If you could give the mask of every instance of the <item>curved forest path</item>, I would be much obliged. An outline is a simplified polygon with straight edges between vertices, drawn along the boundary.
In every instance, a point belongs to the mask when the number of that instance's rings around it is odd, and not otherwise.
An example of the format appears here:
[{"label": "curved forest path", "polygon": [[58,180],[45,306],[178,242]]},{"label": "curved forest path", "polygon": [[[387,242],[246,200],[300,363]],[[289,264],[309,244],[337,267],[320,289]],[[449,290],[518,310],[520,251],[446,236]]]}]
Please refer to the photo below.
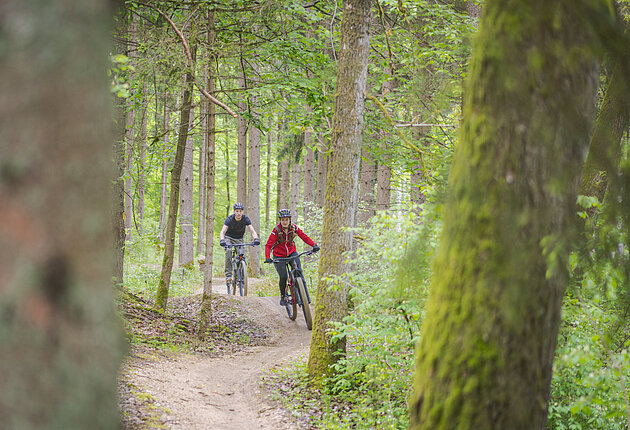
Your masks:
[{"label": "curved forest path", "polygon": [[[261,377],[272,368],[295,361],[298,357],[306,355],[310,344],[311,331],[307,330],[303,317],[290,322],[284,308],[278,305],[279,297],[236,296],[235,299],[241,301],[245,316],[266,329],[270,337],[263,346],[248,347],[243,351],[214,358],[182,353],[166,354],[133,360],[128,365],[135,386],[152,397],[167,416],[162,418],[168,429],[206,429],[221,430],[244,429],[295,429],[296,425],[285,410],[268,396],[260,386]],[[224,287],[224,279],[212,280],[220,294]],[[255,285],[256,279],[250,279],[250,292]]]}]

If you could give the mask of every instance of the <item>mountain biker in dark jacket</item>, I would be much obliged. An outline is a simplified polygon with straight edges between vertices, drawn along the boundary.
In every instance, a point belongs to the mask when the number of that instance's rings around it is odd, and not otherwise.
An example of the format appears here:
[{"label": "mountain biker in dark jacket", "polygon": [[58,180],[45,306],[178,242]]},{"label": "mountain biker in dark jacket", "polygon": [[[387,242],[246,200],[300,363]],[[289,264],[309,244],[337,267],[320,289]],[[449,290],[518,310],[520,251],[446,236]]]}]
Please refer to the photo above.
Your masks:
[{"label": "mountain biker in dark jacket", "polygon": [[[265,263],[270,263],[274,261],[270,258],[272,251],[274,257],[282,258],[295,256],[298,255],[294,240],[295,236],[299,237],[316,252],[321,248],[296,225],[291,222],[291,212],[287,209],[282,209],[277,213],[280,221],[278,225],[274,227],[267,241],[265,248]],[[278,262],[274,264],[279,276],[279,287],[281,295],[280,305],[286,306],[285,294],[288,276],[287,270],[285,262]],[[298,269],[301,271],[301,263],[298,257],[296,261]]]},{"label": "mountain biker in dark jacket", "polygon": [[[244,213],[244,205],[238,202],[233,205],[234,213],[226,218],[224,225],[219,235],[220,245],[224,247],[229,244],[235,244],[244,243],[243,238],[247,227],[250,231],[254,244],[259,244],[260,241],[250,219]],[[227,289],[229,294],[232,271],[231,250],[226,247],[225,262],[225,272]]]}]

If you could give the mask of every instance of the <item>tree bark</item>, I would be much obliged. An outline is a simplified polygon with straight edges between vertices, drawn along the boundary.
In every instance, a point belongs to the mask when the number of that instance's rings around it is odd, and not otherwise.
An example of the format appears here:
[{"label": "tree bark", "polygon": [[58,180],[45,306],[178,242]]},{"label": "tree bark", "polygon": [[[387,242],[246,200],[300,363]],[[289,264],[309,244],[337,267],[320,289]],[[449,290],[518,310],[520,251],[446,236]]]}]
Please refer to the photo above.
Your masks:
[{"label": "tree bark", "polygon": [[304,211],[304,219],[309,218],[311,209],[315,204],[315,155],[312,146],[312,135],[313,133],[311,129],[307,129],[304,133],[304,155],[303,176],[304,180],[303,191],[304,196],[303,201],[305,206]]},{"label": "tree bark", "polygon": [[[134,135],[134,127],[135,111],[133,99],[130,97],[128,100],[128,105],[126,125],[126,161],[125,184],[125,204],[124,221],[126,233],[126,241],[130,241],[132,236],[133,216],[133,197],[134,193],[133,186],[133,175]],[[129,27],[129,41],[127,51],[127,55],[132,65],[134,64],[137,50],[136,47],[136,33],[137,25],[136,21],[137,17],[134,13],[130,18]],[[133,72],[131,72],[129,78],[131,81],[133,78]]]},{"label": "tree bark", "polygon": [[115,308],[112,281],[114,249],[111,226],[111,182],[114,177],[109,79],[106,72],[110,68],[111,12],[106,1],[71,0],[62,2],[42,2],[30,0],[5,0],[0,3],[0,144],[0,295],[0,366],[1,370],[0,413],[3,429],[107,429],[120,428],[116,381],[124,345],[123,334]]},{"label": "tree bark", "polygon": [[[370,41],[369,26],[372,2],[368,0],[344,0],[341,27],[341,38],[337,77],[337,94],[332,129],[330,159],[328,169],[322,232],[322,250],[319,266],[319,274],[308,368],[309,377],[318,386],[323,375],[332,373],[332,366],[339,358],[339,353],[345,353],[346,344],[345,339],[333,340],[329,328],[329,322],[340,322],[347,313],[348,287],[343,278],[347,271],[345,252],[352,247],[352,234],[345,229],[352,226],[357,209],[358,197],[359,167],[367,75],[367,65]],[[326,279],[339,278],[331,285]]]},{"label": "tree bark", "polygon": [[147,107],[148,103],[146,85],[142,95],[144,102],[144,107],[141,112],[141,119],[139,135],[136,141],[138,149],[138,158],[137,162],[138,168],[137,195],[138,193],[137,210],[137,215],[136,219],[138,235],[143,236],[143,223],[145,208],[145,189],[146,175],[145,171],[146,167],[146,150],[147,146],[146,142],[147,136]]},{"label": "tree bark", "polygon": [[327,168],[327,156],[328,146],[324,143],[323,138],[320,137],[320,141],[318,146],[317,157],[317,172],[316,195],[316,206],[323,209],[325,197],[326,180]]},{"label": "tree bark", "polygon": [[[249,128],[249,138],[248,175],[247,184],[248,188],[247,193],[247,213],[256,232],[260,233],[260,140],[261,132],[253,123]],[[249,247],[249,264],[248,268],[249,274],[255,277],[259,276],[260,268],[259,247]],[[259,117],[256,111],[258,103],[256,96],[250,96],[250,107],[252,114],[254,124]],[[254,76],[256,76],[258,71],[254,69]],[[256,82],[254,77],[253,86]]]},{"label": "tree bark", "polygon": [[[192,133],[192,129],[189,128],[188,132],[180,182],[180,202],[179,231],[179,254],[178,263],[179,267],[192,267],[194,264],[194,230],[193,226],[194,190],[193,178],[194,170],[193,166],[194,162],[194,145]],[[194,109],[192,106],[189,121],[192,126],[194,114]]]},{"label": "tree bark", "polygon": [[179,207],[180,181],[190,123],[190,115],[192,100],[193,78],[190,74],[186,73],[185,78],[185,85],[183,95],[183,101],[181,109],[179,131],[176,154],[171,174],[171,185],[168,216],[165,239],[165,246],[160,279],[157,290],[156,297],[156,306],[160,309],[165,310],[167,305],[170,282],[174,260],[175,239],[177,219]]},{"label": "tree bark", "polygon": [[621,66],[617,64],[613,70],[594,129],[582,174],[580,194],[597,197],[602,203],[608,182],[607,178],[615,174],[622,147],[620,142],[624,132],[628,127],[630,119],[630,98]]},{"label": "tree bark", "polygon": [[593,115],[593,98],[597,83],[596,58],[590,7],[605,15],[607,3],[597,0],[577,3],[571,0],[518,2],[510,0],[487,0],[474,49],[465,93],[463,125],[449,178],[450,199],[445,208],[439,249],[434,263],[432,285],[416,359],[416,375],[410,411],[412,429],[545,429],[553,359],[559,326],[562,300],[567,281],[568,251],[575,234],[575,204],[584,152],[587,148]]},{"label": "tree bark", "polygon": [[[207,152],[209,147],[208,138],[209,140],[208,123],[209,107],[210,101],[206,98],[202,98],[200,105],[200,116],[202,127],[202,138],[201,147],[199,153],[199,200],[198,223],[198,229],[196,253],[202,256],[205,252],[206,209],[207,207],[206,201],[207,197],[206,193],[207,189],[206,180],[207,182],[207,170],[206,166],[207,160]],[[206,83],[206,91],[209,87],[209,81],[207,69],[204,73],[204,79]]]},{"label": "tree bark", "polygon": [[373,216],[375,215],[375,206],[376,202],[375,195],[375,188],[377,177],[377,171],[376,164],[368,150],[362,150],[360,181],[360,193],[361,209],[359,213],[359,222],[365,223]]},{"label": "tree bark", "polygon": [[[238,150],[237,173],[237,201],[242,203],[245,205],[247,202],[247,122],[241,113],[238,118]],[[239,72],[239,89],[244,92],[247,88],[244,69],[242,63]],[[240,112],[242,113],[247,111],[247,104],[244,102],[239,102],[238,104]]]},{"label": "tree bark", "polygon": [[[301,169],[300,162],[293,157],[291,164],[291,168],[290,203],[290,208],[292,215],[292,222],[297,223],[300,221],[297,209],[298,205],[300,201],[300,188],[299,190],[300,182],[300,173]],[[299,151],[301,152],[301,148]]]},{"label": "tree bark", "polygon": [[[206,153],[206,199],[205,242],[205,258],[202,267],[204,278],[202,300],[199,318],[199,336],[204,339],[211,319],[213,257],[214,235],[215,180],[216,113],[216,106],[213,103],[209,104],[204,128],[208,134],[205,140],[207,144]],[[210,9],[208,17],[208,44],[209,56],[206,86],[209,94],[215,96],[215,74],[214,70],[215,54],[215,12]]]},{"label": "tree bark", "polygon": [[164,100],[163,129],[164,133],[161,152],[162,158],[160,189],[160,195],[159,218],[158,224],[159,228],[158,235],[158,242],[164,243],[165,232],[167,215],[166,210],[168,194],[168,180],[169,150],[169,142],[170,112],[168,104],[169,95],[165,93]]}]

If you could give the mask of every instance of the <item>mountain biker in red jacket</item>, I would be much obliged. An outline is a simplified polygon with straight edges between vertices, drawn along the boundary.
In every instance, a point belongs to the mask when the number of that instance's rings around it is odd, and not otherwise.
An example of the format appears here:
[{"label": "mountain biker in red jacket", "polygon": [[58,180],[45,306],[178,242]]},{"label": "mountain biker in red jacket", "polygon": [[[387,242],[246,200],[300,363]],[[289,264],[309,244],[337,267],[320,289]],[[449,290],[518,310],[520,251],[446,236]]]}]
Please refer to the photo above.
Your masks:
[{"label": "mountain biker in red jacket", "polygon": [[[267,241],[265,248],[265,263],[270,263],[274,261],[270,258],[272,251],[274,257],[284,258],[298,255],[294,240],[295,236],[299,237],[308,245],[312,247],[314,252],[319,251],[320,247],[296,225],[291,222],[291,212],[287,209],[281,209],[278,213],[280,222],[272,231]],[[273,263],[279,276],[279,285],[281,296],[280,305],[286,306],[285,294],[288,275],[285,262]],[[297,268],[301,271],[301,263],[299,258],[296,258]]]}]

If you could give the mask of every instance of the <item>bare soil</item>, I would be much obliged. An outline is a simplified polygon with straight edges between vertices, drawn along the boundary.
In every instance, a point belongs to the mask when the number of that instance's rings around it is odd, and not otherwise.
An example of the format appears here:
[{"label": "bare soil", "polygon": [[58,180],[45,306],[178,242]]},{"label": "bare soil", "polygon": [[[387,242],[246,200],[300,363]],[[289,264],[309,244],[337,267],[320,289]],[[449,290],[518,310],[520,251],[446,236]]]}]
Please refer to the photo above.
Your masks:
[{"label": "bare soil", "polygon": [[[288,319],[285,308],[279,305],[279,297],[227,296],[224,292],[221,297],[231,302],[234,310],[260,330],[263,335],[254,338],[253,345],[224,347],[212,354],[169,352],[162,350],[135,349],[121,370],[122,385],[126,387],[121,390],[121,401],[126,429],[215,429],[219,430],[244,429],[294,429],[300,427],[288,412],[272,399],[260,384],[261,378],[275,367],[288,365],[307,354],[311,333],[307,328],[302,314],[294,322]],[[217,279],[213,282],[220,295],[224,288],[224,279]],[[256,291],[256,279],[250,279],[250,293]]]}]

